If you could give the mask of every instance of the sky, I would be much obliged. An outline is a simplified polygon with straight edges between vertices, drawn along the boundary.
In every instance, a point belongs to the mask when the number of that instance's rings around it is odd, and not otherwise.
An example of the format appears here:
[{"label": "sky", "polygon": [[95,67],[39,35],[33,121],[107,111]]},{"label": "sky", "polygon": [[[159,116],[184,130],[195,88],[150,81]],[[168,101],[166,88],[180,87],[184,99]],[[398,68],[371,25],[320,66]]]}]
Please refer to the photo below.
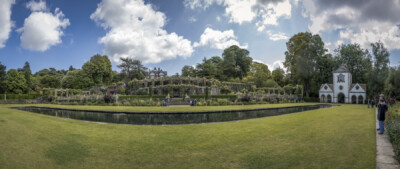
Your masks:
[{"label": "sky", "polygon": [[381,41],[390,52],[390,62],[392,67],[400,64],[400,0],[337,0],[333,1],[327,0],[83,0],[0,0],[0,62],[9,69],[21,68],[27,60],[33,72],[46,68],[68,69],[70,65],[78,69],[95,54],[108,55],[115,70],[119,71],[117,66],[120,62],[120,58],[129,58],[141,60],[148,68],[158,67],[168,71],[169,76],[181,72],[183,65],[189,65],[194,66],[202,61],[204,57],[221,56],[224,49],[232,45],[237,45],[248,50],[255,61],[265,63],[272,69],[283,67],[282,63],[285,59],[286,43],[290,37],[299,32],[309,32],[320,35],[328,51],[334,54],[334,50],[341,44],[358,43],[364,48],[370,50],[370,43]]}]

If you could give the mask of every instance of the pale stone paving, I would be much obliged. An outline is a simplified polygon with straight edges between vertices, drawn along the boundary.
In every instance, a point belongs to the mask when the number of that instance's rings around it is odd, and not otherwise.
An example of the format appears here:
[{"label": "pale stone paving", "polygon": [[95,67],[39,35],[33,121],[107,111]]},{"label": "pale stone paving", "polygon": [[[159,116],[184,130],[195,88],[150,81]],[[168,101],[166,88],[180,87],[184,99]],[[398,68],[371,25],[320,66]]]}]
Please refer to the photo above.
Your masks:
[{"label": "pale stone paving", "polygon": [[[393,147],[389,139],[389,137],[387,133],[386,134],[386,130],[384,134],[377,134],[380,132],[376,131],[376,145],[377,143],[376,167],[378,169],[400,169],[400,166],[398,162],[395,158],[395,155]],[[377,119],[376,122],[376,127],[379,128],[379,124]],[[377,112],[376,110],[376,114],[377,116]]]}]

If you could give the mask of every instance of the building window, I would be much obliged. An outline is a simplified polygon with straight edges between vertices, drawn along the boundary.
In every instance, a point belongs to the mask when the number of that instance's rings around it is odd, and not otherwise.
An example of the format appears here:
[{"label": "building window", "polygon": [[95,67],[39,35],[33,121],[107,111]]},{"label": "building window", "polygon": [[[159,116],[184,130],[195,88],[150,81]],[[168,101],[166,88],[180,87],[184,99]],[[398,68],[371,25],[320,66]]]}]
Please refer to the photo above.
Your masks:
[{"label": "building window", "polygon": [[357,84],[356,89],[357,90],[360,88]]},{"label": "building window", "polygon": [[328,87],[326,86],[324,88],[326,91]]},{"label": "building window", "polygon": [[343,86],[341,84],[339,87],[340,90],[343,90]]},{"label": "building window", "polygon": [[338,77],[338,82],[340,83],[341,82],[345,82],[345,76],[343,74],[339,74]]}]

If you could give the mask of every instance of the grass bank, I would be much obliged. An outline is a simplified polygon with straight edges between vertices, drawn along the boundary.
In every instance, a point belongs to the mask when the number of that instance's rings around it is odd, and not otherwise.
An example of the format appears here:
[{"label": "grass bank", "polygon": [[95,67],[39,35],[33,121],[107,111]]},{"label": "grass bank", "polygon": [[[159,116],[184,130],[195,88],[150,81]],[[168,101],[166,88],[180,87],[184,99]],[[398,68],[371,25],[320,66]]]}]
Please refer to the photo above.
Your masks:
[{"label": "grass bank", "polygon": [[361,105],[348,105],[279,116],[232,122],[192,125],[168,126],[140,126],[90,123],[9,109],[4,105],[0,105],[0,168],[309,168],[358,168],[362,169],[375,168],[375,124],[373,111]]}]

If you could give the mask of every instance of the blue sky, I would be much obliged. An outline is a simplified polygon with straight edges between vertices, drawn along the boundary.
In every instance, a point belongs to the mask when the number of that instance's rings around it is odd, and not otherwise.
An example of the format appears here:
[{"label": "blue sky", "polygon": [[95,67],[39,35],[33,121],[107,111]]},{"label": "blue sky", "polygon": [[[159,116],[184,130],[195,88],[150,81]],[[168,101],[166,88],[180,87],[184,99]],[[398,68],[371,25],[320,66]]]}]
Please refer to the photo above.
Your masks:
[{"label": "blue sky", "polygon": [[118,70],[116,66],[120,57],[129,57],[143,61],[147,67],[160,67],[172,74],[179,72],[184,65],[197,65],[204,57],[221,56],[223,49],[233,44],[249,49],[251,58],[267,64],[271,67],[278,67],[284,59],[284,54],[288,38],[297,33],[307,31],[321,35],[326,46],[331,52],[341,43],[358,43],[365,48],[369,48],[369,43],[380,40],[390,49],[392,65],[398,65],[400,61],[400,17],[396,15],[400,12],[400,2],[396,0],[388,0],[377,3],[373,0],[338,1],[298,0],[157,0],[87,0],[83,1],[75,0],[49,0],[45,1],[17,0],[1,0],[0,8],[5,10],[0,10],[0,62],[10,68],[21,68],[25,61],[29,61],[34,72],[45,68],[54,67],[58,69],[67,69],[71,65],[78,69],[96,53],[108,55],[112,61],[114,70]]}]

